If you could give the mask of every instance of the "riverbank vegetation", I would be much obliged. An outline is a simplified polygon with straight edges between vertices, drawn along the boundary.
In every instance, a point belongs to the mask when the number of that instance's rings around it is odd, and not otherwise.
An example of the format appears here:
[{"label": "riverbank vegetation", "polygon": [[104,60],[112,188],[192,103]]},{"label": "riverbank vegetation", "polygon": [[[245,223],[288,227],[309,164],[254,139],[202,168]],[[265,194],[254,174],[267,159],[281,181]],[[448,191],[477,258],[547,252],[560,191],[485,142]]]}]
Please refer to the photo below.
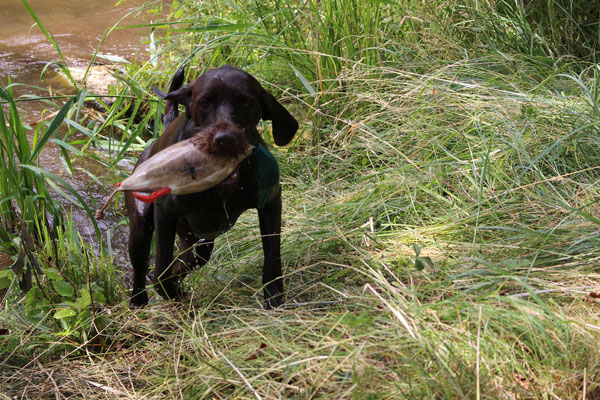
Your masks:
[{"label": "riverbank vegetation", "polygon": [[[63,105],[54,120],[37,128],[32,148],[22,137],[24,129],[7,90],[0,93],[10,106],[3,129],[3,157],[7,161],[1,184],[2,250],[34,271],[27,296],[17,287],[25,268],[1,271],[2,307],[0,314],[0,390],[6,398],[327,398],[508,398],[597,398],[600,394],[600,303],[598,188],[600,161],[598,61],[600,30],[594,8],[564,1],[445,2],[245,0],[236,2],[176,2],[172,7],[150,2],[143,12],[154,12],[158,21],[148,25],[151,56],[146,62],[126,66],[115,102],[93,120],[80,114],[83,93]],[[87,154],[106,164],[106,174],[93,176],[109,189],[119,178],[118,161],[134,159],[140,149],[160,132],[160,104],[150,92],[153,84],[165,87],[176,69],[187,64],[190,81],[208,68],[228,63],[244,68],[287,105],[302,125],[297,138],[287,148],[272,148],[281,168],[284,201],[282,246],[287,304],[280,310],[264,311],[259,277],[262,257],[256,212],[245,213],[233,229],[218,240],[210,263],[185,279],[191,302],[180,305],[158,299],[142,310],[127,309],[122,269],[115,271],[108,246],[94,250],[80,238],[65,207],[56,205],[44,188],[50,184],[81,207],[95,208],[69,191],[69,185],[36,166],[35,150],[50,138],[59,142],[65,160]],[[78,135],[56,138],[55,125],[63,121]],[[110,212],[123,215],[122,201]],[[261,126],[268,141],[270,126]]]}]

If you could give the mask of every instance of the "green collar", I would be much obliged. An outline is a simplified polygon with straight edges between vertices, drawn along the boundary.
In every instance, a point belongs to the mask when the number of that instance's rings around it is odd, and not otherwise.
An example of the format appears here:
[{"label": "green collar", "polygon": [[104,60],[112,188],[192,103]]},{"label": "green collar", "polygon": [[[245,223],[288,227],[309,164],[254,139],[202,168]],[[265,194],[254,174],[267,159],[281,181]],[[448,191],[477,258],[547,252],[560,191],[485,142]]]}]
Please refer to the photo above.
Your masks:
[{"label": "green collar", "polygon": [[266,147],[259,143],[254,149],[251,156],[255,167],[255,174],[259,189],[258,208],[263,208],[277,187],[279,180],[279,168],[275,157],[270,153]]}]

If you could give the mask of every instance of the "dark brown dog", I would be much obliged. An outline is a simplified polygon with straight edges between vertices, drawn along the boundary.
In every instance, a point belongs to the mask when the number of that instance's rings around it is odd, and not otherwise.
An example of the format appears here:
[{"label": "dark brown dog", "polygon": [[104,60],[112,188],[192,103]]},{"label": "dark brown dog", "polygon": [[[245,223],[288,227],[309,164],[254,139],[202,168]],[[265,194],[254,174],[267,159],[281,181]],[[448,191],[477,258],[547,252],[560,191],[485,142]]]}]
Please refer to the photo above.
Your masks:
[{"label": "dark brown dog", "polygon": [[[154,279],[155,288],[165,298],[178,299],[183,296],[179,282],[190,268],[204,265],[210,257],[214,239],[231,228],[242,213],[249,208],[257,208],[264,255],[263,278],[265,306],[269,308],[280,306],[283,300],[283,285],[281,277],[280,242],[281,216],[281,189],[276,175],[274,183],[265,188],[260,179],[262,165],[253,155],[242,161],[238,169],[219,185],[203,192],[185,195],[165,195],[150,205],[137,200],[128,191],[125,196],[130,225],[129,252],[134,274],[131,302],[133,306],[147,305],[146,278],[152,235],[156,231],[156,259]],[[243,152],[248,143],[260,148],[265,145],[256,128],[260,119],[271,120],[274,140],[279,147],[288,144],[298,129],[298,124],[288,111],[249,74],[230,66],[225,66],[205,73],[194,82],[182,87],[183,71],[178,71],[167,95],[162,94],[166,100],[164,122],[165,130],[161,137],[141,154],[138,165],[159,151],[179,141],[198,135],[203,137],[208,151],[215,154],[234,156]],[[173,254],[176,232],[179,238],[181,255],[174,263]],[[178,104],[185,106],[185,114],[178,115]]]}]

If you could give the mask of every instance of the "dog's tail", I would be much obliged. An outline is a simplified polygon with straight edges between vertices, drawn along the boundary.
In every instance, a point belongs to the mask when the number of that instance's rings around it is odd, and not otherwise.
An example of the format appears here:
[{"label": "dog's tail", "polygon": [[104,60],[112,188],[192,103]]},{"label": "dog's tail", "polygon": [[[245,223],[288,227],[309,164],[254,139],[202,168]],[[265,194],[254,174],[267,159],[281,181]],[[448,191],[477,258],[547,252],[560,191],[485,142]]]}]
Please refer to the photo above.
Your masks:
[{"label": "dog's tail", "polygon": [[[171,100],[165,100],[165,109],[163,119],[163,133],[171,123],[176,119],[179,114],[179,110],[178,109],[179,103],[175,101]],[[179,89],[182,87],[184,81],[185,71],[185,67],[183,67],[174,74],[171,83],[169,87],[168,94]],[[163,92],[156,86],[154,85],[153,90],[158,97],[163,99],[168,95]]]}]

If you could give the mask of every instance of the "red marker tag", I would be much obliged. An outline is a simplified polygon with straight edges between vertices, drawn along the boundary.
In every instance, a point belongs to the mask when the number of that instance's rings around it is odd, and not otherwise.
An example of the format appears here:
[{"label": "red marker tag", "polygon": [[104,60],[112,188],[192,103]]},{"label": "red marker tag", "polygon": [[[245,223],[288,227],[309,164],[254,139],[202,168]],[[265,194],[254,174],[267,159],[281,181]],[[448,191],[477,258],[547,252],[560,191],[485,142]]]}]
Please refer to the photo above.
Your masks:
[{"label": "red marker tag", "polygon": [[157,199],[161,197],[170,193],[171,189],[168,187],[157,190],[149,195],[144,195],[134,192],[132,193],[135,198],[143,202],[148,203],[152,203]]}]

